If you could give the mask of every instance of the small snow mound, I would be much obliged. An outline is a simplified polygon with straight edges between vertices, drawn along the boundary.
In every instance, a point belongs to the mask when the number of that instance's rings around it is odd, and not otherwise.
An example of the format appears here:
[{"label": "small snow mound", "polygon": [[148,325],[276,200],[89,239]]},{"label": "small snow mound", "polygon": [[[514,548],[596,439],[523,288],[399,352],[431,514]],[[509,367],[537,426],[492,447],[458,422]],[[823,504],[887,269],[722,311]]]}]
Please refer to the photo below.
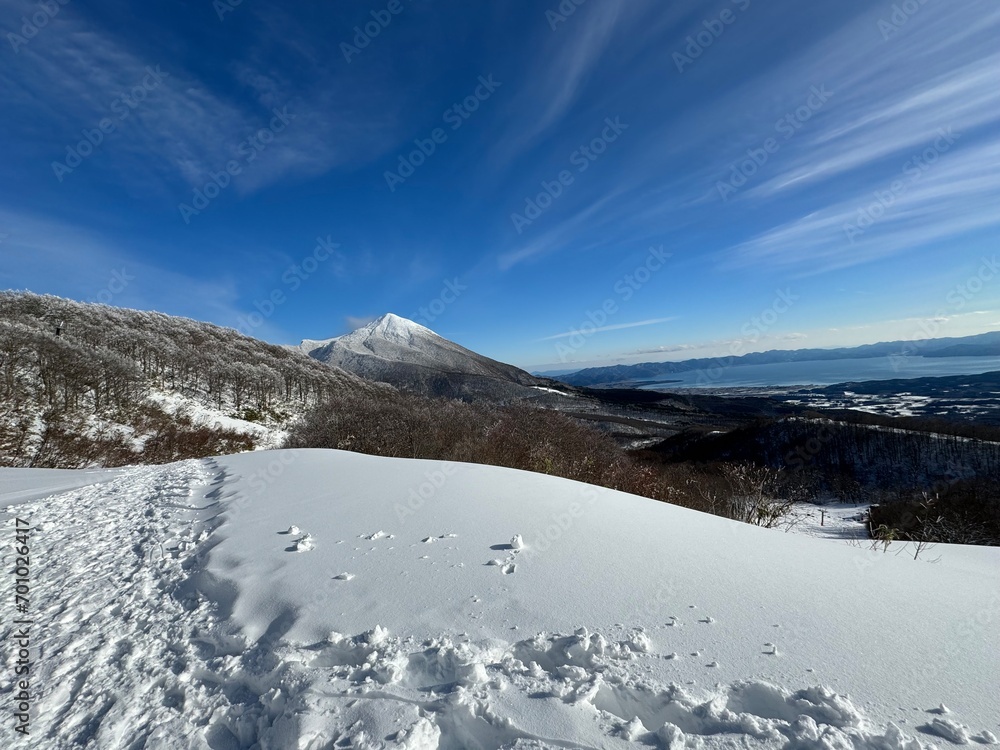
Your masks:
[{"label": "small snow mound", "polygon": [[364,633],[361,637],[364,642],[370,645],[378,645],[383,643],[389,638],[389,631],[380,625],[376,625],[373,629]]},{"label": "small snow mound", "polygon": [[371,541],[389,537],[390,536],[381,530],[367,535],[362,535],[361,539],[362,538],[366,540]]},{"label": "small snow mound", "polygon": [[622,725],[619,730],[622,738],[630,742],[637,741],[646,731],[644,726],[638,717],[633,717],[632,720]]},{"label": "small snow mound", "polygon": [[942,703],[936,708],[930,709],[927,712],[927,713],[939,715],[945,715],[951,713],[950,709]]},{"label": "small snow mound", "polygon": [[970,740],[969,728],[950,719],[938,718],[934,718],[930,723],[920,727],[920,730],[930,734],[936,735],[956,744],[968,744]]},{"label": "small snow mound", "polygon": [[634,632],[629,639],[623,642],[624,646],[634,653],[647,654],[652,651],[652,643],[646,633],[641,629]]},{"label": "small snow mound", "polygon": [[437,750],[441,741],[441,729],[426,717],[421,717],[417,722],[405,730],[401,731],[396,738],[396,746],[404,750]]},{"label": "small snow mound", "polygon": [[290,535],[295,535],[300,533],[300,529],[297,525],[292,525],[283,533]]},{"label": "small snow mound", "polygon": [[971,737],[972,740],[980,744],[989,745],[994,745],[998,744],[998,737],[988,730],[985,730],[978,734]]},{"label": "small snow mound", "polygon": [[299,539],[293,545],[296,552],[306,552],[315,549],[315,540],[310,534],[306,534]]},{"label": "small snow mound", "polygon": [[731,692],[728,702],[729,709],[736,713],[745,713],[792,722],[804,716],[817,722],[841,729],[861,726],[862,715],[846,696],[840,695],[825,687],[813,687],[791,693],[768,683],[756,681],[748,681],[737,684]]},{"label": "small snow mound", "polygon": [[355,575],[350,573],[345,572],[334,576],[334,580],[349,581],[355,578]]},{"label": "small snow mound", "polygon": [[425,544],[429,544],[435,542],[437,538],[432,536],[429,536],[422,539],[421,542]]},{"label": "small snow mound", "polygon": [[655,734],[655,738],[657,739],[664,750],[684,750],[687,744],[687,738],[683,731],[677,726],[667,721]]},{"label": "small snow mound", "polygon": [[522,535],[517,534],[512,537],[510,544],[511,548],[515,550],[522,550],[525,546],[524,541]]}]

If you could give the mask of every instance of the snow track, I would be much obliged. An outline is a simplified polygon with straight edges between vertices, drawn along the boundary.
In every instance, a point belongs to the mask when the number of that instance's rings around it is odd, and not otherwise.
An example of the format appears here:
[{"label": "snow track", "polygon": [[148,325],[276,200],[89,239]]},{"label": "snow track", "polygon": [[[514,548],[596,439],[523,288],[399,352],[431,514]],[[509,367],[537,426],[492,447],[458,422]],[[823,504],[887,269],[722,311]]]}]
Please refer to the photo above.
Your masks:
[{"label": "snow track", "polygon": [[[290,636],[307,605],[268,599],[267,625],[250,636],[232,613],[250,590],[239,585],[245,570],[234,566],[226,580],[213,576],[237,560],[221,546],[236,528],[256,528],[255,511],[285,516],[292,499],[278,493],[279,510],[250,502],[241,462],[208,460],[120,470],[113,478],[15,507],[17,516],[31,521],[32,594],[30,615],[36,624],[32,680],[38,691],[29,741],[14,735],[9,720],[0,725],[0,747],[200,750],[378,748],[425,750],[658,747],[673,750],[764,748],[771,750],[919,750],[941,744],[991,743],[993,735],[934,708],[921,735],[876,718],[845,695],[823,686],[792,689],[758,678],[711,683],[719,664],[658,651],[656,643],[677,627],[618,627],[601,632],[543,633],[519,639],[463,633],[457,627],[429,638],[379,627],[355,635],[332,632],[318,640]],[[274,523],[268,515],[264,538],[274,537],[274,551],[253,550],[264,566],[306,565],[332,546],[329,530],[318,535],[319,547],[310,555],[288,554],[288,535],[300,529]],[[13,659],[10,625],[2,625],[0,651],[5,667],[0,700],[10,702]],[[317,516],[307,527],[322,530],[319,517],[357,539],[376,525],[345,529],[344,515]],[[357,587],[363,578],[330,575],[335,587]],[[370,533],[367,540],[395,545],[397,537]],[[498,587],[515,578],[491,575],[480,579]],[[433,537],[461,542],[465,534]],[[10,597],[8,575],[0,595]],[[525,544],[515,535],[511,549]]]},{"label": "snow track", "polygon": [[[208,747],[197,739],[213,710],[226,706],[225,696],[208,694],[192,677],[204,662],[205,649],[199,646],[217,630],[216,608],[194,591],[200,546],[209,536],[220,505],[217,497],[205,507],[192,504],[192,496],[213,496],[206,486],[223,481],[211,462],[188,462],[168,466],[123,470],[117,479],[17,507],[17,515],[32,522],[31,549],[33,588],[30,615],[36,624],[33,684],[41,687],[31,729],[32,747]],[[10,667],[13,657],[7,638],[13,626],[3,627],[3,660]]]}]

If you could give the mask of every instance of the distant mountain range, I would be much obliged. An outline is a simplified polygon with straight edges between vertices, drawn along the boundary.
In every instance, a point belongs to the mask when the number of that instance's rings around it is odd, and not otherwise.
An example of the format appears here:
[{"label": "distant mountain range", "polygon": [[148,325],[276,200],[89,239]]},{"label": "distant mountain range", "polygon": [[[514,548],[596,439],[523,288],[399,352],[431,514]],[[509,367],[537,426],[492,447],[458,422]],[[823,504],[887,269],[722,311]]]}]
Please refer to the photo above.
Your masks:
[{"label": "distant mountain range", "polygon": [[656,380],[670,375],[718,366],[720,362],[733,366],[744,366],[794,362],[914,356],[935,357],[1000,356],[1000,331],[965,337],[932,339],[917,342],[909,341],[894,341],[847,348],[823,349],[774,350],[735,357],[700,358],[676,362],[654,362],[631,365],[621,365],[583,369],[573,373],[554,376],[558,381],[577,386],[590,386],[620,384],[634,384],[641,381]]},{"label": "distant mountain range", "polygon": [[523,370],[485,357],[443,338],[429,329],[412,321],[390,313],[351,333],[324,341],[304,340],[298,349],[312,358],[366,379],[390,384],[398,388],[427,395],[457,398],[503,398],[537,395],[537,388],[551,386],[553,381],[534,376]]}]

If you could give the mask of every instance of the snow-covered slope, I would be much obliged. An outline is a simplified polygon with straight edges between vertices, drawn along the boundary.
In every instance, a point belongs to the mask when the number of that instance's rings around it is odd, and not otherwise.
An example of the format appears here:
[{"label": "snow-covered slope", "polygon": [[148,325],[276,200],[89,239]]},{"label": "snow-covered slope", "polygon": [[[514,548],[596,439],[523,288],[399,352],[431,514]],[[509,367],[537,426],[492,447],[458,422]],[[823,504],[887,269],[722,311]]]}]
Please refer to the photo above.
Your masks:
[{"label": "snow-covered slope", "polygon": [[424,326],[392,314],[387,314],[351,333],[325,342],[303,341],[299,348],[316,359],[368,379],[389,383],[395,386],[431,395],[455,396],[474,395],[496,396],[529,395],[528,388],[549,383],[520,369],[485,357],[445,339]]},{"label": "snow-covered slope", "polygon": [[274,447],[280,443],[283,429],[306,410],[336,394],[375,394],[382,388],[296,352],[218,326],[159,313],[77,302],[52,296],[0,291],[0,460],[0,465],[73,467],[163,462],[179,458],[234,452],[244,447]]},{"label": "snow-covered slope", "polygon": [[[0,747],[185,748],[685,748],[781,748],[789,750],[917,750],[923,746],[994,742],[1000,727],[996,697],[1000,688],[1000,549],[937,546],[937,563],[743,525],[624,494],[558,479],[492,467],[379,458],[331,451],[277,451],[95,473],[78,483],[66,472],[0,470],[0,506],[16,503],[0,521],[11,538],[16,517],[30,523],[32,652],[33,746],[15,736],[10,718],[0,724]],[[4,701],[10,703],[14,627],[7,618],[0,628]],[[0,581],[1,600],[13,602],[13,575]],[[11,545],[2,546],[5,571],[16,565]]]}]

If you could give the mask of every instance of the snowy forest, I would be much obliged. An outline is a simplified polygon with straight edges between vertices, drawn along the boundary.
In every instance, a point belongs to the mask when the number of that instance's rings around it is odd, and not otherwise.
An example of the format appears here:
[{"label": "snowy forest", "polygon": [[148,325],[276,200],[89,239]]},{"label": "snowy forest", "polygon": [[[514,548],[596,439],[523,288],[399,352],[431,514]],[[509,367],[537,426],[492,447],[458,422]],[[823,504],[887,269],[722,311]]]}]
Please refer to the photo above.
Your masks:
[{"label": "snowy forest", "polygon": [[82,304],[51,296],[0,292],[0,398],[6,406],[0,421],[0,465],[77,467],[96,464],[110,466],[139,461],[159,462],[255,447],[251,435],[219,425],[199,424],[183,411],[171,413],[150,395],[157,393],[176,393],[196,408],[214,409],[235,419],[278,427],[306,407],[329,398],[335,391],[352,390],[364,392],[379,388],[291,350],[252,339],[228,329],[186,319],[95,304]]}]

